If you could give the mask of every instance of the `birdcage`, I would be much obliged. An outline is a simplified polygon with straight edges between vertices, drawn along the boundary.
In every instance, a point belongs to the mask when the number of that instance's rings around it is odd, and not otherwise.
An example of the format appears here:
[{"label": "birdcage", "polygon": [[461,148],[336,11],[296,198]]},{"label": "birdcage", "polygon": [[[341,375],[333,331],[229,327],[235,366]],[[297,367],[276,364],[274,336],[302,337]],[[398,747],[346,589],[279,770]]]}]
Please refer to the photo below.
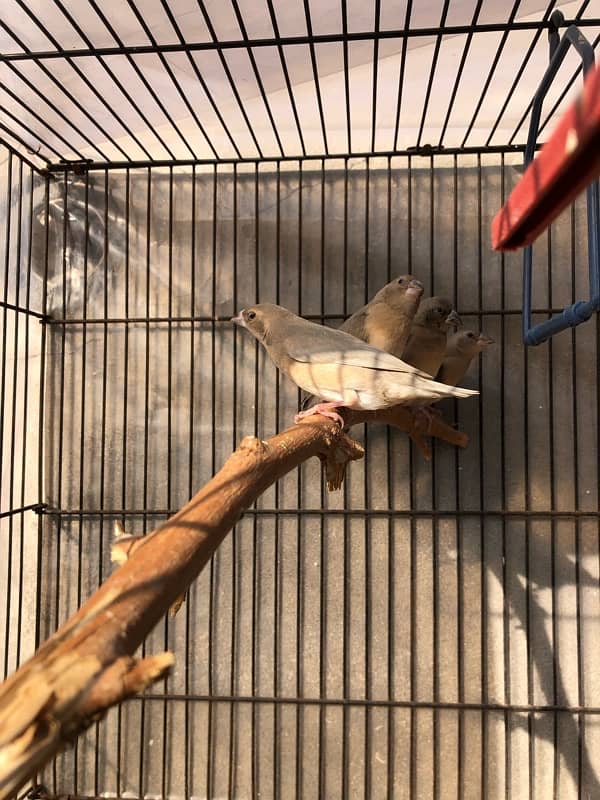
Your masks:
[{"label": "birdcage", "polygon": [[[328,493],[316,458],[301,465],[265,491],[241,519],[191,588],[177,616],[163,618],[146,639],[142,652],[173,651],[176,665],[166,679],[109,711],[24,786],[29,798],[501,798],[600,798],[600,608],[598,327],[596,317],[531,349],[522,340],[521,253],[496,253],[490,246],[490,224],[521,177],[532,99],[548,66],[548,45],[574,24],[595,49],[600,33],[598,1],[553,2],[474,0],[303,1],[3,0],[0,127],[1,377],[0,659],[6,678],[110,576],[114,524],[131,534],[146,534],[178,510],[250,433],[264,439],[292,424],[300,392],[229,318],[247,304],[272,301],[325,325],[336,326],[394,276],[411,272],[430,294],[448,295],[466,324],[496,340],[466,379],[479,398],[443,404],[443,417],[470,437],[465,449],[434,441],[429,462],[402,432],[381,425],[358,431],[366,457],[349,465],[342,490]],[[533,249],[532,322],[543,321],[588,293],[588,217],[583,194],[540,236]],[[581,59],[571,47],[547,93],[535,144],[543,143],[581,85]]]}]

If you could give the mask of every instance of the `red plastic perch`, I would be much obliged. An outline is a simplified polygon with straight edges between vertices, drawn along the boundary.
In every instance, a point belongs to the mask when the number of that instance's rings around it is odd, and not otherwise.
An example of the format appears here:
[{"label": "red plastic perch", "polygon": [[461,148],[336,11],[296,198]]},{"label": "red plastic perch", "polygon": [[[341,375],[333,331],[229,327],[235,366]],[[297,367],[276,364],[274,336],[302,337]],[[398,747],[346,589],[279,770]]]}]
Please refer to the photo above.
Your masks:
[{"label": "red plastic perch", "polygon": [[526,170],[503,207],[492,222],[492,247],[496,250],[512,250],[531,244],[550,224],[557,215],[591,182],[600,175],[600,66],[595,66],[587,75],[582,92],[561,119],[556,129]]}]

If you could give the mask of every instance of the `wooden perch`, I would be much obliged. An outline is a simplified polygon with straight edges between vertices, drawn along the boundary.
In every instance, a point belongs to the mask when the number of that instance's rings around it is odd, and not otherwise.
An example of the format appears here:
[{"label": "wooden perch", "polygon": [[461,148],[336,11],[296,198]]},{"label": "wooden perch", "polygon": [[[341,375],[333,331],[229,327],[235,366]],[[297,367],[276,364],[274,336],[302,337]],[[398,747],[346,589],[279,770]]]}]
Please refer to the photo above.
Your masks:
[{"label": "wooden perch", "polygon": [[[269,485],[309,458],[316,455],[324,462],[329,486],[340,487],[348,461],[362,457],[364,450],[335,423],[321,416],[313,416],[266,441],[247,436],[217,474],[171,519],[142,539],[124,536],[113,555],[121,565],[66,623],[38,649],[36,653],[0,686],[0,798],[10,797],[62,749],[111,706],[142,690],[166,674],[175,658],[167,652],[139,660],[132,656],[152,629],[191,584],[242,515]],[[357,412],[341,409],[348,427],[363,422],[380,422],[398,427],[422,443],[421,433],[411,412],[399,407],[381,412]],[[457,445],[466,447],[467,437],[435,417],[428,433]]]}]

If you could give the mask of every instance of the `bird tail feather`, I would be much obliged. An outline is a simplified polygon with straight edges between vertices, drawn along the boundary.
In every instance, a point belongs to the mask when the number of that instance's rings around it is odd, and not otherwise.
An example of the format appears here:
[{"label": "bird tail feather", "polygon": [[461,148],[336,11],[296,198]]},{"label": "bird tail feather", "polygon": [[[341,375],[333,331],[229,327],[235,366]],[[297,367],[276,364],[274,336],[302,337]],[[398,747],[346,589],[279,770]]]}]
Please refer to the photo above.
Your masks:
[{"label": "bird tail feather", "polygon": [[479,391],[475,390],[468,389],[460,387],[454,387],[436,382],[436,385],[442,389],[441,394],[458,398],[465,398],[479,395]]}]

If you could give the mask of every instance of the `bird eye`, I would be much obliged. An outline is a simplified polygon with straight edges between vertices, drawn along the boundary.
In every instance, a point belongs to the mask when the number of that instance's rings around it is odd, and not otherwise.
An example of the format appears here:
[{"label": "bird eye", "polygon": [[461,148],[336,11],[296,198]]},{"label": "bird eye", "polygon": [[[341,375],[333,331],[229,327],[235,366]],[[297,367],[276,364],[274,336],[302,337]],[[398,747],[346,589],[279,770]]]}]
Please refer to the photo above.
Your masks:
[{"label": "bird eye", "polygon": [[468,332],[467,334],[468,338],[473,339],[475,338],[475,334],[472,332]]},{"label": "bird eye", "polygon": [[403,285],[406,282],[404,278],[399,278],[397,281],[397,282],[399,285]]},{"label": "bird eye", "polygon": [[250,320],[254,320],[256,317],[256,312],[254,311],[250,311],[249,313],[248,311],[247,318]]}]

